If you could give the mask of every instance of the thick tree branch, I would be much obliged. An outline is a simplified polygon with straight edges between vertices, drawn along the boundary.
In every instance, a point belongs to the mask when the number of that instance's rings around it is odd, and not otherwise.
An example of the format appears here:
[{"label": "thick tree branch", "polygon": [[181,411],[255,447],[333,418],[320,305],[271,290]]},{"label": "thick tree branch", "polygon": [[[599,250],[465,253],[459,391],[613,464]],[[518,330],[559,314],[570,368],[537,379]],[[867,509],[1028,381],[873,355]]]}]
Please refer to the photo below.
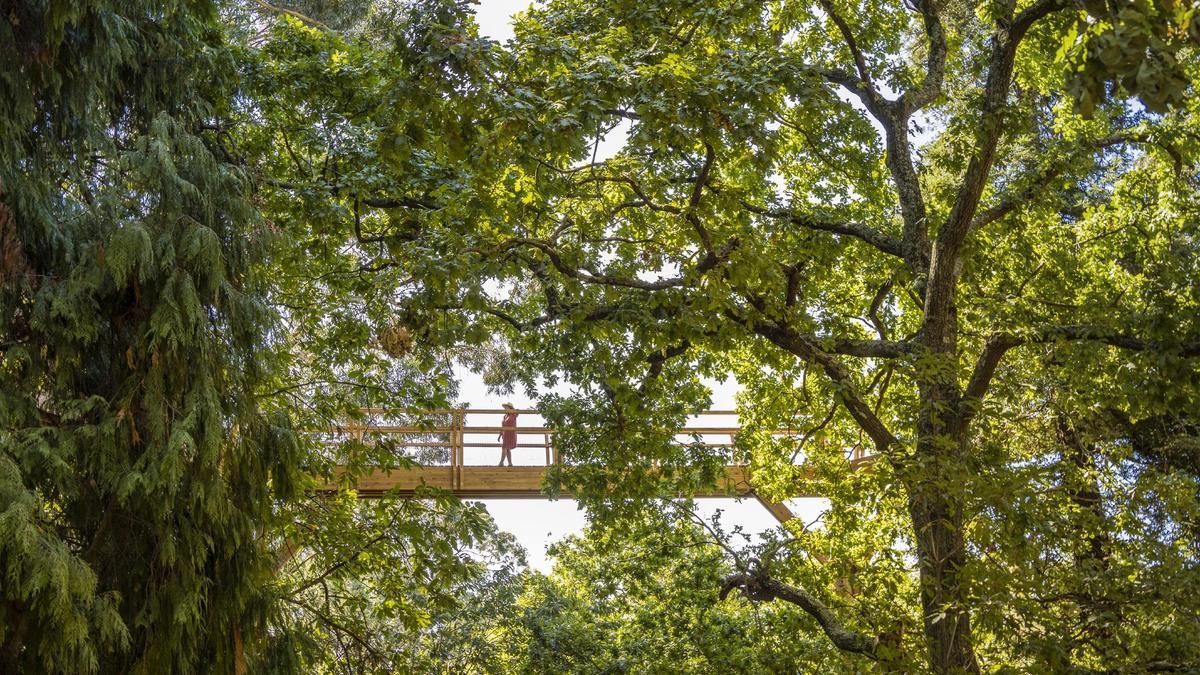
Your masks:
[{"label": "thick tree branch", "polygon": [[834,645],[845,651],[861,654],[874,658],[879,644],[879,638],[847,629],[838,618],[825,604],[803,589],[788,585],[771,578],[760,571],[755,573],[741,573],[730,575],[723,580],[719,597],[723,600],[735,589],[739,589],[750,599],[760,601],[782,600],[795,605],[814,618]]},{"label": "thick tree branch", "polygon": [[1004,128],[1003,115],[1011,83],[1017,48],[1028,29],[1037,21],[1053,11],[1066,7],[1058,0],[1040,0],[1014,18],[998,17],[992,38],[992,49],[983,96],[981,115],[976,142],[976,152],[970,159],[953,206],[950,213],[938,234],[938,245],[941,250],[942,265],[953,265],[976,211],[994,161],[1000,137]]},{"label": "thick tree branch", "polygon": [[899,241],[868,226],[859,223],[833,220],[816,215],[796,213],[788,210],[770,209],[744,202],[743,207],[749,211],[769,218],[787,220],[793,224],[803,228],[857,238],[884,253],[903,258],[903,248]]},{"label": "thick tree branch", "polygon": [[[1046,163],[1016,183],[1025,186],[1002,195],[995,204],[977,214],[973,219],[968,229],[969,234],[1005,217],[1045,192],[1056,184],[1054,179],[1067,170],[1071,161],[1080,158],[1073,153],[1064,161]],[[1093,141],[1085,146],[1088,151],[1101,150],[1120,145],[1132,143],[1154,144],[1162,148],[1170,155],[1177,166],[1182,163],[1182,158],[1176,149],[1143,132],[1128,132],[1106,136]]]},{"label": "thick tree branch", "polygon": [[906,116],[918,111],[933,102],[941,92],[943,82],[947,52],[946,36],[943,28],[938,0],[923,0],[917,5],[922,15],[928,42],[928,52],[926,60],[926,73],[920,85],[914,90],[905,92],[901,103]]},{"label": "thick tree branch", "polygon": [[[660,377],[667,361],[685,354],[692,346],[692,342],[686,338],[678,343],[648,356],[647,361],[649,365],[646,377],[638,388],[639,393],[644,395],[650,383]],[[710,336],[716,333],[705,333]]]},{"label": "thick tree branch", "polygon": [[715,151],[711,143],[705,142],[706,155],[702,166],[697,175],[692,193],[689,199],[688,206],[685,212],[685,217],[695,230],[705,251],[711,256],[716,255],[711,236],[695,212],[701,201],[705,187],[715,160]]},{"label": "thick tree branch", "polygon": [[1183,358],[1200,358],[1200,338],[1187,339],[1176,342],[1168,342],[1143,338],[1103,327],[1083,325],[1066,325],[1064,326],[1051,326],[1039,328],[1024,336],[1014,336],[1017,345],[1026,344],[1042,344],[1063,341],[1092,341],[1131,351],[1157,351],[1168,352]]},{"label": "thick tree branch", "polygon": [[998,334],[989,338],[977,361],[962,398],[960,417],[964,425],[969,423],[978,414],[979,408],[995,373],[1005,354],[1018,344],[1010,335]]},{"label": "thick tree branch", "polygon": [[890,340],[890,335],[888,329],[879,315],[879,310],[886,299],[895,281],[895,274],[880,286],[872,300],[868,311],[868,315],[872,324],[881,340]]},{"label": "thick tree branch", "polygon": [[1103,327],[1079,325],[1041,327],[1021,335],[1010,333],[996,333],[989,337],[977,360],[963,395],[960,412],[962,421],[967,424],[976,416],[997,369],[1004,357],[1011,349],[1028,344],[1045,344],[1057,342],[1092,341],[1131,351],[1158,351],[1172,354],[1184,358],[1200,358],[1200,339],[1193,339],[1170,343],[1138,337]]},{"label": "thick tree branch", "polygon": [[[803,335],[785,325],[759,319],[750,322],[749,326],[754,333],[804,360],[818,365],[835,384],[840,401],[857,423],[874,443],[879,454],[884,454],[899,441],[875,414],[858,392],[850,372],[835,356],[821,348],[816,338]],[[864,341],[864,343],[874,343],[877,341]]]},{"label": "thick tree branch", "polygon": [[878,103],[880,98],[865,58],[854,37],[849,25],[837,11],[830,0],[819,0],[820,5],[837,27],[854,61],[861,85],[869,96]]},{"label": "thick tree branch", "polygon": [[821,0],[822,7],[838,27],[855,62],[859,75],[858,81],[842,71],[832,70],[818,71],[824,78],[846,88],[859,97],[867,109],[883,127],[887,152],[886,163],[898,194],[904,225],[900,254],[915,274],[924,274],[929,260],[929,247],[924,199],[912,158],[911,144],[908,134],[908,123],[912,114],[932,102],[941,92],[947,54],[946,39],[937,0],[922,0],[919,4],[929,42],[925,77],[916,89],[904,92],[898,100],[891,101],[879,95],[871,80],[865,59],[846,23],[828,0]]},{"label": "thick tree branch", "polygon": [[803,73],[814,74],[831,83],[841,86],[859,98],[870,113],[877,119],[881,120],[887,115],[884,99],[876,94],[865,85],[857,75],[840,69],[824,68],[814,68],[802,65],[800,69]]},{"label": "thick tree branch", "polygon": [[970,228],[996,157],[997,147],[1004,128],[1004,114],[1011,84],[1017,48],[1022,38],[1035,21],[1057,8],[1059,0],[1040,0],[1013,20],[1012,15],[1015,0],[1008,0],[1007,7],[1002,9],[1007,14],[997,19],[992,37],[992,49],[984,88],[981,115],[976,136],[976,152],[970,159],[949,214],[939,230],[929,258],[929,271],[924,300],[925,321],[922,330],[922,339],[933,353],[952,353],[956,348],[957,319],[955,312],[955,296],[960,266],[961,249]]}]

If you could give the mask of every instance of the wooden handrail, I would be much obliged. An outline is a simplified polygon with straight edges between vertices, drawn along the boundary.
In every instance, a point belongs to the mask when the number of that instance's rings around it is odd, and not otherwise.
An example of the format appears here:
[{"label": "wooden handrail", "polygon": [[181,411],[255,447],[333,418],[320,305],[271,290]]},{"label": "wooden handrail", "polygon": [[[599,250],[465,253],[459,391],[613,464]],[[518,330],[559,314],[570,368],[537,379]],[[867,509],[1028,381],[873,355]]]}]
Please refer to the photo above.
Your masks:
[{"label": "wooden handrail", "polygon": [[[415,411],[378,408],[362,408],[364,414],[375,416],[449,416],[449,427],[443,422],[437,426],[425,426],[414,424],[376,424],[356,422],[314,432],[318,434],[349,435],[360,440],[369,435],[406,436],[427,437],[399,443],[401,447],[450,450],[448,459],[454,485],[461,485],[466,449],[500,449],[503,444],[493,441],[467,441],[468,436],[499,434],[515,428],[492,424],[474,426],[466,423],[470,415],[496,415],[512,413],[541,416],[536,409],[479,409],[465,408]],[[550,426],[515,426],[517,436],[541,435],[541,443],[517,443],[515,447],[522,449],[543,448],[545,456],[545,466],[558,465],[561,460],[559,450],[553,442],[556,430]],[[707,436],[728,437],[729,442],[715,442],[711,439],[701,438],[700,442],[704,447],[719,448],[735,448],[734,439],[743,429],[739,426],[688,426],[686,424],[672,436]],[[730,410],[710,410],[688,415],[689,418],[721,416],[736,416],[738,412]],[[790,428],[767,431],[772,436],[796,436],[803,432]],[[868,458],[861,449],[855,449],[849,459],[859,461]],[[730,457],[731,466],[745,465],[744,458]]]},{"label": "wooden handrail", "polygon": [[[537,409],[473,408],[436,409],[422,410],[409,410],[373,407],[364,407],[359,410],[364,414],[390,414],[413,415],[442,415],[460,412],[467,414],[506,414],[510,412],[521,414],[532,414],[541,415]],[[739,414],[736,410],[727,410],[713,409],[690,414],[687,416],[735,416]]]}]

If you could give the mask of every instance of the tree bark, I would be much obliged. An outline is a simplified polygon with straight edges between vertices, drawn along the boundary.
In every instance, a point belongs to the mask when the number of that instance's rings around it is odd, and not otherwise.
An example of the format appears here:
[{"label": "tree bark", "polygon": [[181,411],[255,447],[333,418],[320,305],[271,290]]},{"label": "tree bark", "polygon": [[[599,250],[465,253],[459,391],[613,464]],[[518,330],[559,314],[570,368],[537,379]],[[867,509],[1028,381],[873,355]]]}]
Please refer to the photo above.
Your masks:
[{"label": "tree bark", "polygon": [[923,449],[918,444],[918,455],[926,459],[917,470],[920,474],[909,481],[908,503],[918,553],[921,596],[930,667],[936,673],[978,673],[980,669],[974,651],[970,617],[960,577],[961,571],[967,560],[963,531],[963,498],[947,488],[939,477],[946,478],[943,458],[937,458],[937,448]]},{"label": "tree bark", "polygon": [[5,619],[9,626],[5,639],[0,645],[0,672],[20,672],[20,659],[25,637],[29,624],[28,612],[16,601],[10,601],[5,604]]},{"label": "tree bark", "polygon": [[925,317],[920,342],[929,355],[940,357],[919,380],[920,407],[918,416],[915,461],[902,468],[908,495],[908,504],[917,547],[924,625],[931,669],[936,673],[977,673],[981,671],[974,651],[969,609],[960,576],[967,559],[963,529],[965,496],[961,490],[961,473],[966,459],[967,413],[963,410],[962,391],[958,383],[958,332],[955,296],[958,273],[957,253],[947,253],[942,245],[936,245],[930,263],[931,272],[925,300]]}]

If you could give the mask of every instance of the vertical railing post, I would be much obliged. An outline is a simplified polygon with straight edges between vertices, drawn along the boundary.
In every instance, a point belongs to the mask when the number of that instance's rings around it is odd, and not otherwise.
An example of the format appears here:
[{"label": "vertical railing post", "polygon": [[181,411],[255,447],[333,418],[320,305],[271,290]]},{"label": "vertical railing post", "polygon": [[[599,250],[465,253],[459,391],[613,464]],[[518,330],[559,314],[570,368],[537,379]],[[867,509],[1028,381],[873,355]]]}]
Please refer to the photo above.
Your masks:
[{"label": "vertical railing post", "polygon": [[451,487],[454,487],[456,480],[458,459],[457,452],[456,431],[455,414],[451,410],[451,417],[448,429],[447,437],[447,448],[449,455],[449,461],[448,465],[449,469]]},{"label": "vertical railing post", "polygon": [[548,432],[544,434],[545,458],[546,466],[550,466],[551,462],[551,448],[550,435]]},{"label": "vertical railing post", "polygon": [[464,441],[465,411],[461,409],[456,409],[452,412],[451,437],[451,454],[455,458],[452,468],[452,484],[454,489],[462,489],[462,467],[464,460]]}]

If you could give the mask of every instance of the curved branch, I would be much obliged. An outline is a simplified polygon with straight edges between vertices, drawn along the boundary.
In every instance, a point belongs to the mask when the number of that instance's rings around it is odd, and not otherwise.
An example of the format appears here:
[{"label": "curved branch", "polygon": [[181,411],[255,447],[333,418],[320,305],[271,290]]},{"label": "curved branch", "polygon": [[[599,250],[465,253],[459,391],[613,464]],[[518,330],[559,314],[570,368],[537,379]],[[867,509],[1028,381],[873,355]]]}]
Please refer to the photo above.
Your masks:
[{"label": "curved branch", "polygon": [[723,580],[719,596],[722,601],[735,589],[740,589],[747,598],[759,601],[783,600],[797,606],[814,618],[833,644],[844,651],[861,654],[875,659],[879,638],[847,629],[833,612],[822,602],[805,590],[785,584],[758,571],[754,573],[739,573],[730,575]]},{"label": "curved branch", "polygon": [[[1069,157],[1066,161],[1044,164],[1040,168],[1030,171],[1028,177],[1017,182],[1025,184],[1024,188],[1011,191],[1001,196],[997,203],[975,215],[968,228],[968,235],[1008,215],[1044,192],[1055,184],[1054,179],[1064,172],[1075,157]],[[1088,150],[1101,150],[1128,143],[1152,144],[1160,147],[1171,156],[1177,167],[1182,164],[1182,158],[1178,151],[1171,145],[1142,132],[1129,132],[1109,135],[1093,141],[1085,146]]]},{"label": "curved branch", "polygon": [[254,0],[259,7],[272,13],[281,14],[292,17],[307,25],[329,32],[335,32],[327,24],[294,10],[279,6],[263,0]]},{"label": "curved branch", "polygon": [[836,10],[830,0],[819,0],[820,5],[835,24],[840,32],[853,59],[862,85],[866,94],[878,101],[879,95],[862,51],[858,46],[849,25]]},{"label": "curved branch", "polygon": [[903,258],[903,248],[901,242],[892,237],[861,223],[833,220],[810,214],[800,214],[788,210],[770,209],[743,202],[743,207],[750,212],[770,218],[786,220],[799,227],[857,238],[884,253]]},{"label": "curved branch", "polygon": [[938,234],[938,245],[943,266],[952,267],[975,214],[994,161],[1000,137],[1004,128],[1001,120],[1012,78],[1017,48],[1026,33],[1038,19],[1066,6],[1058,0],[1040,0],[1013,19],[998,18],[992,38],[992,49],[983,96],[983,103],[976,142],[977,151],[970,159],[951,211]]},{"label": "curved branch", "polygon": [[976,362],[960,403],[960,419],[967,424],[976,416],[998,368],[1004,357],[1011,349],[1028,344],[1046,344],[1056,342],[1091,341],[1130,351],[1155,351],[1171,353],[1183,358],[1200,358],[1200,338],[1171,343],[1143,338],[1103,327],[1082,325],[1063,325],[1037,328],[1023,335],[1003,332],[989,336]]},{"label": "curved branch", "polygon": [[567,264],[558,251],[551,243],[540,239],[524,238],[515,238],[507,241],[499,249],[504,250],[525,246],[534,248],[542,252],[559,273],[576,280],[593,284],[653,291],[685,286],[687,282],[685,278],[681,276],[651,281],[645,281],[637,278],[623,277],[612,275],[593,274]]},{"label": "curved branch", "polygon": [[[884,454],[899,441],[888,429],[859,394],[849,370],[836,357],[820,348],[818,339],[803,335],[784,325],[763,320],[753,320],[749,325],[753,332],[789,352],[820,367],[837,387],[840,401],[857,423],[874,443],[879,454]],[[870,344],[883,341],[863,341]]]},{"label": "curved branch", "polygon": [[1013,336],[1014,346],[1025,344],[1042,344],[1060,341],[1094,341],[1130,351],[1154,351],[1169,352],[1184,358],[1200,358],[1200,338],[1188,339],[1173,343],[1139,337],[1104,327],[1084,325],[1065,325],[1063,326],[1047,326],[1036,329],[1025,336]]}]

